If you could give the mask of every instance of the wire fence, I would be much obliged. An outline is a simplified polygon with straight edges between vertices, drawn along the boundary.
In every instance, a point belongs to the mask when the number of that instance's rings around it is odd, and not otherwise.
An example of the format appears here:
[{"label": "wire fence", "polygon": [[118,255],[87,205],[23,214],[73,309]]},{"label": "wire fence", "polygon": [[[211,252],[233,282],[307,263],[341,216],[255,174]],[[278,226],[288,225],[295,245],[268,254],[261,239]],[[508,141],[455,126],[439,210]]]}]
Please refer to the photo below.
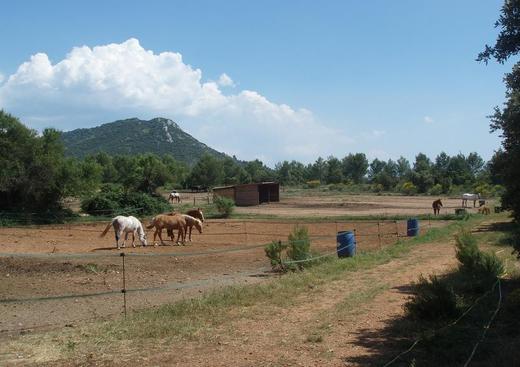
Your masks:
[{"label": "wire fence", "polygon": [[[346,222],[339,221],[327,223],[320,223],[320,227],[310,223],[300,223],[293,221],[216,221],[207,221],[214,232],[197,234],[202,239],[214,239],[222,236],[225,244],[226,237],[233,236],[242,236],[242,244],[231,246],[227,245],[216,248],[206,248],[195,251],[176,251],[156,252],[152,249],[146,250],[151,252],[132,252],[140,249],[130,251],[102,253],[71,253],[53,252],[49,253],[27,252],[0,252],[0,258],[52,260],[90,260],[103,258],[112,259],[113,264],[124,270],[120,273],[120,288],[82,293],[71,293],[52,295],[42,295],[30,297],[11,297],[0,299],[0,305],[46,302],[73,299],[101,297],[122,294],[122,311],[126,316],[127,308],[127,298],[129,294],[147,292],[159,292],[185,288],[189,286],[175,282],[157,286],[139,287],[133,287],[128,282],[128,274],[139,270],[137,264],[126,263],[126,258],[149,258],[166,257],[177,258],[221,255],[263,249],[268,243],[286,238],[291,227],[305,225],[310,227],[310,238],[312,242],[321,244],[321,253],[311,258],[299,260],[284,260],[285,264],[307,262],[333,256],[349,247],[366,243],[365,249],[376,249],[394,243],[407,235],[407,229],[403,221],[388,221]],[[99,234],[99,223],[86,225],[82,228],[77,225],[55,225],[31,227],[37,229],[37,236],[42,231],[69,231],[89,232]],[[340,246],[336,244],[336,233],[350,229],[355,235],[355,242],[351,244]],[[0,236],[15,236],[20,234],[17,230],[21,229],[28,230],[27,225],[18,227],[5,227],[0,230]],[[263,231],[259,229],[268,225],[276,230]],[[224,225],[226,230],[217,230]],[[120,260],[113,261],[117,256]],[[312,233],[312,228],[317,233]]]}]

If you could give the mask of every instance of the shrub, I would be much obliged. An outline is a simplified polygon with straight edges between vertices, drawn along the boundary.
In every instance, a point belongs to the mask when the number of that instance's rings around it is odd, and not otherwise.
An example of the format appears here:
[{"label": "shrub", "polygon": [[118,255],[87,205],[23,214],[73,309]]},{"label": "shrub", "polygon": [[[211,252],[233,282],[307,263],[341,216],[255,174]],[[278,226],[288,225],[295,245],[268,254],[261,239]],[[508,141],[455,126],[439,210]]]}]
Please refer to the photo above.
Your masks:
[{"label": "shrub", "polygon": [[456,257],[460,263],[460,270],[479,278],[496,278],[504,273],[504,266],[501,260],[493,253],[485,253],[479,250],[476,239],[471,233],[464,231],[456,236]]},{"label": "shrub", "polygon": [[282,258],[282,252],[287,249],[288,245],[283,243],[280,241],[273,241],[264,248],[265,254],[270,260],[271,265],[274,270],[278,270],[285,271],[286,269],[283,263]]},{"label": "shrub", "polygon": [[415,295],[404,305],[405,309],[410,316],[415,319],[436,320],[452,318],[457,316],[459,312],[457,297],[452,287],[435,276],[430,276],[429,280],[420,275],[419,281],[413,285]]},{"label": "shrub", "polygon": [[219,214],[223,217],[229,217],[233,211],[235,206],[235,202],[232,199],[221,196],[216,196],[214,200],[214,204]]},{"label": "shrub", "polygon": [[371,188],[371,191],[377,193],[381,193],[384,189],[383,185],[381,184],[373,184]]},{"label": "shrub", "polygon": [[429,195],[436,196],[441,195],[443,191],[443,187],[439,184],[435,184],[429,191]]},{"label": "shrub", "polygon": [[[306,261],[294,263],[290,261],[299,261],[311,259],[310,245],[311,244],[307,228],[303,226],[296,226],[289,235],[287,244],[280,241],[273,241],[264,248],[266,255],[270,260],[273,269],[278,269],[284,271],[291,270],[302,269],[307,265],[312,265],[318,262],[314,261]],[[284,262],[282,258],[284,250],[288,261]]]},{"label": "shrub", "polygon": [[305,187],[310,189],[317,188],[319,187],[321,183],[320,180],[310,180],[306,182]]},{"label": "shrub", "polygon": [[[311,257],[310,250],[310,240],[307,227],[303,226],[296,226],[293,230],[288,237],[288,245],[287,254],[289,259],[295,261],[299,261],[308,259]],[[298,263],[298,266],[300,269],[304,267],[303,263]]]},{"label": "shrub", "polygon": [[145,215],[154,214],[172,209],[164,198],[139,192],[124,192],[120,185],[107,184],[103,186],[99,192],[95,194],[83,199],[81,203],[81,207],[83,211],[92,215],[137,214]]},{"label": "shrub", "polygon": [[401,191],[403,194],[408,195],[415,195],[417,192],[417,188],[412,182],[408,181],[402,184],[400,192]]}]

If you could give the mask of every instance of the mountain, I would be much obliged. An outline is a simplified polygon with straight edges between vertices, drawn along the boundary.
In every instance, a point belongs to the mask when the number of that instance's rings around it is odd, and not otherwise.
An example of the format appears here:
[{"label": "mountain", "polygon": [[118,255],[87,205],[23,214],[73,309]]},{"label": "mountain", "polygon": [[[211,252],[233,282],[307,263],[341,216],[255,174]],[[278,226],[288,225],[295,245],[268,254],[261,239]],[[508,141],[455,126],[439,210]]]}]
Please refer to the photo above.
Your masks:
[{"label": "mountain", "polygon": [[79,129],[61,133],[65,148],[65,154],[70,156],[81,157],[99,152],[105,152],[111,155],[124,154],[154,153],[160,155],[169,154],[178,160],[190,164],[195,163],[205,152],[218,158],[223,158],[227,156],[209,147],[182,130],[177,124],[171,120],[163,118],[157,118],[147,121],[134,118],[104,124],[93,128]]}]

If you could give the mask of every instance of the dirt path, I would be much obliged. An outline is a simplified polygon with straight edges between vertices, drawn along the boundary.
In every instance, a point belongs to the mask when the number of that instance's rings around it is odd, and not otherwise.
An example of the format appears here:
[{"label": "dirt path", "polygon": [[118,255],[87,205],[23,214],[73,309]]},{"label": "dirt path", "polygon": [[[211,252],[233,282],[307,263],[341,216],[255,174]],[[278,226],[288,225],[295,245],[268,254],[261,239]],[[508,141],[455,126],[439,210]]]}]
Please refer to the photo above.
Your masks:
[{"label": "dirt path", "polygon": [[[372,335],[385,327],[386,322],[403,313],[403,305],[408,296],[407,289],[411,282],[417,280],[419,275],[444,272],[456,264],[452,243],[441,244],[426,244],[418,246],[406,256],[369,270],[345,274],[345,278],[314,289],[298,298],[290,308],[258,307],[250,313],[254,318],[240,318],[212,332],[213,336],[209,342],[195,342],[176,346],[174,353],[165,351],[150,353],[140,364],[146,365],[241,366],[357,366],[354,360],[371,352],[361,338],[368,329]],[[269,318],[270,314],[278,317]]]}]

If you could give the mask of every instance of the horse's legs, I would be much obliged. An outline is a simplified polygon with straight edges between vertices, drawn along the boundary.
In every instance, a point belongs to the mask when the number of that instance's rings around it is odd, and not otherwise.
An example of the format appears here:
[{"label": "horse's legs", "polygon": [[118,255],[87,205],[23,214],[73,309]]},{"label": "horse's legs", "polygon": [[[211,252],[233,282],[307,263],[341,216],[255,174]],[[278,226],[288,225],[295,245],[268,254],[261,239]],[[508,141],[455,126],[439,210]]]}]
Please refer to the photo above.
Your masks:
[{"label": "horse's legs", "polygon": [[154,233],[154,246],[157,246],[156,238],[158,233],[159,228],[158,230],[157,226]]},{"label": "horse's legs", "polygon": [[158,235],[160,239],[162,245],[164,245],[164,242],[162,238],[162,228],[160,229],[158,229]]},{"label": "horse's legs", "polygon": [[132,247],[135,248],[135,242],[134,244],[135,240],[135,236],[136,230],[135,230],[133,231],[132,232]]}]

